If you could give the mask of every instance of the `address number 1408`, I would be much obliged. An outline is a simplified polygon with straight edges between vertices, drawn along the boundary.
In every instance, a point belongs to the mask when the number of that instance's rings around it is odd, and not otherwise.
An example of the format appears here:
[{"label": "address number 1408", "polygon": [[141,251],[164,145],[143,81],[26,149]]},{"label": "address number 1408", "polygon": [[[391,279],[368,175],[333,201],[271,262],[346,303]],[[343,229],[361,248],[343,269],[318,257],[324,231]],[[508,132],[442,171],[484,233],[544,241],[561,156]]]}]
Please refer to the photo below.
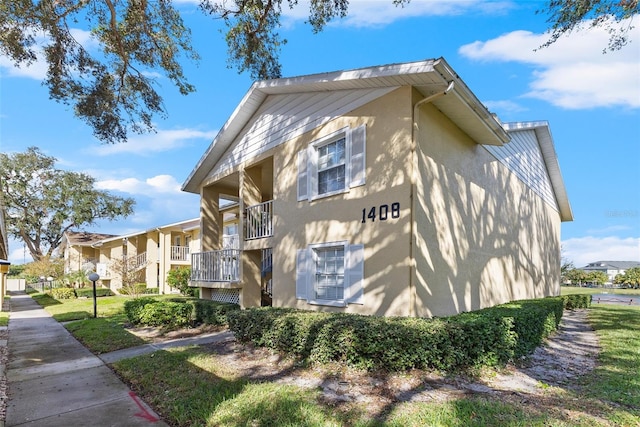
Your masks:
[{"label": "address number 1408", "polygon": [[377,219],[381,221],[386,221],[389,217],[395,219],[400,217],[400,202],[395,202],[390,205],[384,204],[377,207],[374,207],[362,209],[362,223],[366,223],[369,219],[372,223]]}]

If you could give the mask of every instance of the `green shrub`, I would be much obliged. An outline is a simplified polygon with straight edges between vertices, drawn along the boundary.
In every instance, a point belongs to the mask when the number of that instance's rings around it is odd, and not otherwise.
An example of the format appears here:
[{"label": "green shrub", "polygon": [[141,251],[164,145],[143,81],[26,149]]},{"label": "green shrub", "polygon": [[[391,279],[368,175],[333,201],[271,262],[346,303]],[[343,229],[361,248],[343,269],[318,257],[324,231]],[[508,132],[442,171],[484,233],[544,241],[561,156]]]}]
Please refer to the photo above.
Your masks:
[{"label": "green shrub", "polygon": [[140,323],[141,312],[145,305],[155,302],[157,299],[150,297],[139,297],[141,298],[136,298],[125,301],[124,306],[124,310],[126,315],[129,322],[135,325]]},{"label": "green shrub", "polygon": [[143,290],[142,294],[149,295],[158,295],[159,293],[159,288],[157,287],[147,287]]},{"label": "green shrub", "polygon": [[193,306],[183,302],[176,302],[155,300],[154,302],[145,305],[140,309],[139,323],[144,325],[153,326],[178,327],[190,325],[191,323]]},{"label": "green shrub", "polygon": [[454,371],[473,367],[502,365],[513,359],[531,353],[551,333],[556,330],[567,299],[558,297],[515,302],[460,315],[433,319],[411,318],[390,318],[349,314],[335,314],[278,308],[255,308],[244,310],[234,310],[227,312],[229,328],[238,340],[290,354],[312,363],[322,363],[338,361],[360,369],[383,369],[393,371],[404,371],[415,368]]},{"label": "green shrub", "polygon": [[129,295],[136,296],[146,294],[146,291],[147,287],[146,283],[135,283],[135,284],[128,286],[124,286],[122,287],[118,290],[120,294],[125,295]]},{"label": "green shrub", "polygon": [[[81,288],[79,289],[75,289],[76,296],[79,298],[84,297],[89,298],[93,298],[93,288]],[[108,288],[101,287],[96,289],[96,297],[111,296],[115,294]]]},{"label": "green shrub", "polygon": [[238,304],[218,302],[209,300],[198,299],[188,300],[188,303],[193,306],[194,321],[197,323],[201,323],[213,325],[227,325],[227,315],[229,312],[239,310],[240,308]]},{"label": "green shrub", "polygon": [[564,308],[570,310],[582,308],[590,308],[592,301],[592,294],[581,294],[579,295],[573,294],[571,295],[566,295],[562,297],[564,301]]},{"label": "green shrub", "polygon": [[51,290],[51,296],[56,299],[58,300],[67,299],[75,299],[76,295],[73,288],[68,288],[64,287],[66,288],[55,288]]}]

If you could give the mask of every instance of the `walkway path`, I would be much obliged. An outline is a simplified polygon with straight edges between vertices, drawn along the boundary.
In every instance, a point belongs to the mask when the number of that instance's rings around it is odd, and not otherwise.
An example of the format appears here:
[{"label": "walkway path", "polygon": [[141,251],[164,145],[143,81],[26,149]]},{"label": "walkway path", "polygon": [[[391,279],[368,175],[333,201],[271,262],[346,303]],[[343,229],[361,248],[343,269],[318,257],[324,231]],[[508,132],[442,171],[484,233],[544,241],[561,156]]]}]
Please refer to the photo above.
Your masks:
[{"label": "walkway path", "polygon": [[75,339],[61,324],[56,321],[29,296],[22,292],[11,295],[11,314],[8,329],[9,362],[6,368],[9,400],[6,411],[6,426],[53,427],[95,426],[121,426],[131,427],[152,425],[159,427],[167,425],[111,371],[100,358],[94,355]]}]

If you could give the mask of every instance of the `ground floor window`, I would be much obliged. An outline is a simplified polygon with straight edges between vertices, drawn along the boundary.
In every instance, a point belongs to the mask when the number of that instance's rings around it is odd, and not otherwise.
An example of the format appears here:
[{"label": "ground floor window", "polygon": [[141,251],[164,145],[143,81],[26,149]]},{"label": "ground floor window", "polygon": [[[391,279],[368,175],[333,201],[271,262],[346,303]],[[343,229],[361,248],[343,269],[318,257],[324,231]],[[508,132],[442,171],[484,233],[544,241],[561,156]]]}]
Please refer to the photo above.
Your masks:
[{"label": "ground floor window", "polygon": [[363,304],[364,252],[363,245],[349,243],[345,241],[339,242],[317,243],[297,251],[296,290],[296,298],[306,300],[310,304],[318,305],[345,306],[352,303]]},{"label": "ground floor window", "polygon": [[314,249],[313,252],[315,260],[315,277],[314,290],[315,298],[321,300],[344,300],[344,275],[345,269],[344,246],[339,247],[323,248]]}]

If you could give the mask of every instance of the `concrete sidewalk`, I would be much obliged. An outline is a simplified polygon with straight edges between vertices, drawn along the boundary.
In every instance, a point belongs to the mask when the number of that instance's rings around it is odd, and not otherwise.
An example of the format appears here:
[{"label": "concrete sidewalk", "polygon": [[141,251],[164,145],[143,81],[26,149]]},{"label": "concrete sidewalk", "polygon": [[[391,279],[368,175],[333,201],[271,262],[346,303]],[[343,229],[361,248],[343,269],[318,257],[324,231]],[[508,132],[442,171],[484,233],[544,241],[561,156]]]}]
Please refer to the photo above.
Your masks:
[{"label": "concrete sidewalk", "polygon": [[[29,296],[22,291],[11,294],[11,312],[8,329],[9,364],[6,368],[9,401],[7,406],[6,427],[21,426],[69,427],[76,426],[168,426],[165,422],[125,385],[100,358],[94,355],[75,339],[61,324],[56,321]],[[122,352],[119,357],[127,357],[128,353]]]}]

